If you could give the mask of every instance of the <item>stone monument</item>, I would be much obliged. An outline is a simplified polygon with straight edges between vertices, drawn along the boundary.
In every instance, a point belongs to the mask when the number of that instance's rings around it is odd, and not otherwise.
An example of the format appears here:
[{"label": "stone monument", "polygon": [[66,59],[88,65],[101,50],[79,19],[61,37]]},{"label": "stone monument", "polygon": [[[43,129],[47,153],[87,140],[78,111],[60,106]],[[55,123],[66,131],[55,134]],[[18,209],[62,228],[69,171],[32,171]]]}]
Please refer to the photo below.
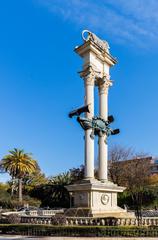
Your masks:
[{"label": "stone monument", "polygon": [[[112,79],[111,81],[109,72],[111,67],[117,63],[116,59],[109,53],[109,46],[107,42],[100,39],[94,34],[85,29],[82,33],[83,45],[75,47],[75,51],[83,60],[83,70],[79,72],[80,76],[84,80],[85,94],[85,106],[77,109],[69,113],[69,117],[76,116],[78,121],[85,132],[85,164],[84,162],[85,169],[84,178],[81,182],[67,186],[68,191],[73,199],[73,204],[72,208],[81,208],[86,215],[97,217],[109,216],[112,217],[124,217],[128,212],[124,209],[117,206],[117,192],[123,192],[125,188],[108,181],[108,149],[107,138],[109,135],[113,135],[119,133],[119,129],[111,130],[110,123],[114,121],[113,116],[108,116],[108,91],[112,84]],[[98,179],[95,179],[94,174],[94,142],[95,136],[98,137],[98,148],[99,160]],[[99,98],[99,116],[94,116],[94,87],[98,88]],[[82,113],[86,114],[82,117]]]}]

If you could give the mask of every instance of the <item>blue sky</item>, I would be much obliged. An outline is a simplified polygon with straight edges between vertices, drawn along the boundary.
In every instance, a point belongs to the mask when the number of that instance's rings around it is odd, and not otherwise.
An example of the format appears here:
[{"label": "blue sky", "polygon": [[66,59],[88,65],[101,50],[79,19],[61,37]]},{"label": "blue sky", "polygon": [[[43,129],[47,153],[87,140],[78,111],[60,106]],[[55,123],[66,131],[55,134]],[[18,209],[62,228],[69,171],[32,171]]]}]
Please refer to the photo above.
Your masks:
[{"label": "blue sky", "polygon": [[[88,29],[109,42],[111,54],[118,58],[118,63],[111,71],[111,78],[115,82],[109,93],[109,114],[115,115],[115,122],[112,126],[121,128],[121,135],[110,137],[109,146],[116,144],[128,147],[132,147],[139,152],[143,151],[154,156],[158,156],[158,143],[157,139],[158,127],[158,63],[157,59],[158,53],[158,0],[134,0],[130,1],[122,0],[89,0],[85,1],[81,0],[5,0],[0,2],[0,92],[0,159],[13,147],[22,148],[27,152],[33,153],[33,157],[37,159],[42,170],[47,176],[54,175],[80,165],[84,162],[83,147],[83,132],[79,125],[74,120],[70,120],[67,115],[70,110],[83,104],[83,97],[84,93],[83,82],[76,73],[81,70],[82,61],[73,51],[74,47],[82,43],[81,34],[82,29]],[[8,178],[0,173],[0,182]],[[97,159],[97,152],[95,158]]]}]

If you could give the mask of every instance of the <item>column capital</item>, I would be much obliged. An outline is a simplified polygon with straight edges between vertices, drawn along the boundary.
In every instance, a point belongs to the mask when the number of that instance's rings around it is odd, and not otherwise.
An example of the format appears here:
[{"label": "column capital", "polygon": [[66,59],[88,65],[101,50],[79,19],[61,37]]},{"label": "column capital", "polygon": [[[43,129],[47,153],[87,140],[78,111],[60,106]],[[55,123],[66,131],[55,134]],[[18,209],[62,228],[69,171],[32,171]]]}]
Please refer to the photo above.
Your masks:
[{"label": "column capital", "polygon": [[108,90],[110,86],[111,87],[113,82],[111,81],[113,80],[108,79],[110,78],[106,76],[102,76],[104,77],[99,80],[98,81],[97,85],[98,85],[99,92],[99,96],[101,94],[108,94]]},{"label": "column capital", "polygon": [[88,66],[88,67],[83,70],[84,71],[79,72],[80,76],[80,77],[84,79],[85,85],[90,85],[94,86],[95,80],[96,72],[93,68],[92,66]]}]

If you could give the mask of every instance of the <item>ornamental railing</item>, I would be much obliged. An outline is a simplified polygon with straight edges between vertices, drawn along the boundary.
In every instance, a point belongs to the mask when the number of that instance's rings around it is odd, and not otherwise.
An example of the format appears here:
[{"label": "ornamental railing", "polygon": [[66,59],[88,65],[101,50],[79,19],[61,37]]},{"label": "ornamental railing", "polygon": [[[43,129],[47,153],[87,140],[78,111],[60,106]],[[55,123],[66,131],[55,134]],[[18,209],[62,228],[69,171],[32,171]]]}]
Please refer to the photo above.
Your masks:
[{"label": "ornamental railing", "polygon": [[95,226],[135,226],[139,225],[146,226],[158,226],[158,217],[149,217],[151,218],[144,217],[138,221],[138,219],[136,218],[102,218],[82,217],[74,217],[56,216],[21,216],[21,223],[36,224],[47,224],[60,225],[75,226],[80,225],[80,226],[84,225]]}]

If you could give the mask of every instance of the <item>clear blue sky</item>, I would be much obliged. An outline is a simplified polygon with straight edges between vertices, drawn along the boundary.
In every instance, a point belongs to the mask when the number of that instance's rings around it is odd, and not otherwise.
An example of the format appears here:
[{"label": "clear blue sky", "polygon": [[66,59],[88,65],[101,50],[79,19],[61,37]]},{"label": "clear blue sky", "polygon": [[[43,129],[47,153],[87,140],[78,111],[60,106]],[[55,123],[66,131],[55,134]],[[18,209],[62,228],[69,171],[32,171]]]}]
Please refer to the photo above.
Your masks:
[{"label": "clear blue sky", "polygon": [[[116,120],[113,126],[121,129],[120,135],[111,137],[108,145],[119,144],[128,147],[132,146],[137,151],[144,151],[154,156],[158,155],[158,142],[157,138],[158,128],[158,42],[158,0],[136,0],[129,1],[123,0],[104,0],[100,1],[90,0],[85,1],[81,0],[6,0],[0,2],[0,121],[0,159],[13,147],[22,148],[27,152],[32,152],[34,157],[39,163],[42,170],[47,176],[56,174],[81,165],[84,161],[83,150],[83,131],[75,121],[69,119],[67,115],[70,110],[83,104],[83,81],[79,78],[77,71],[81,70],[82,61],[73,51],[74,47],[82,43],[81,34],[82,29],[88,29],[109,42],[112,55],[117,57],[119,63],[111,70],[111,78],[115,82],[109,93],[109,113],[114,115]],[[5,175],[0,175],[0,181],[7,179]]]}]

